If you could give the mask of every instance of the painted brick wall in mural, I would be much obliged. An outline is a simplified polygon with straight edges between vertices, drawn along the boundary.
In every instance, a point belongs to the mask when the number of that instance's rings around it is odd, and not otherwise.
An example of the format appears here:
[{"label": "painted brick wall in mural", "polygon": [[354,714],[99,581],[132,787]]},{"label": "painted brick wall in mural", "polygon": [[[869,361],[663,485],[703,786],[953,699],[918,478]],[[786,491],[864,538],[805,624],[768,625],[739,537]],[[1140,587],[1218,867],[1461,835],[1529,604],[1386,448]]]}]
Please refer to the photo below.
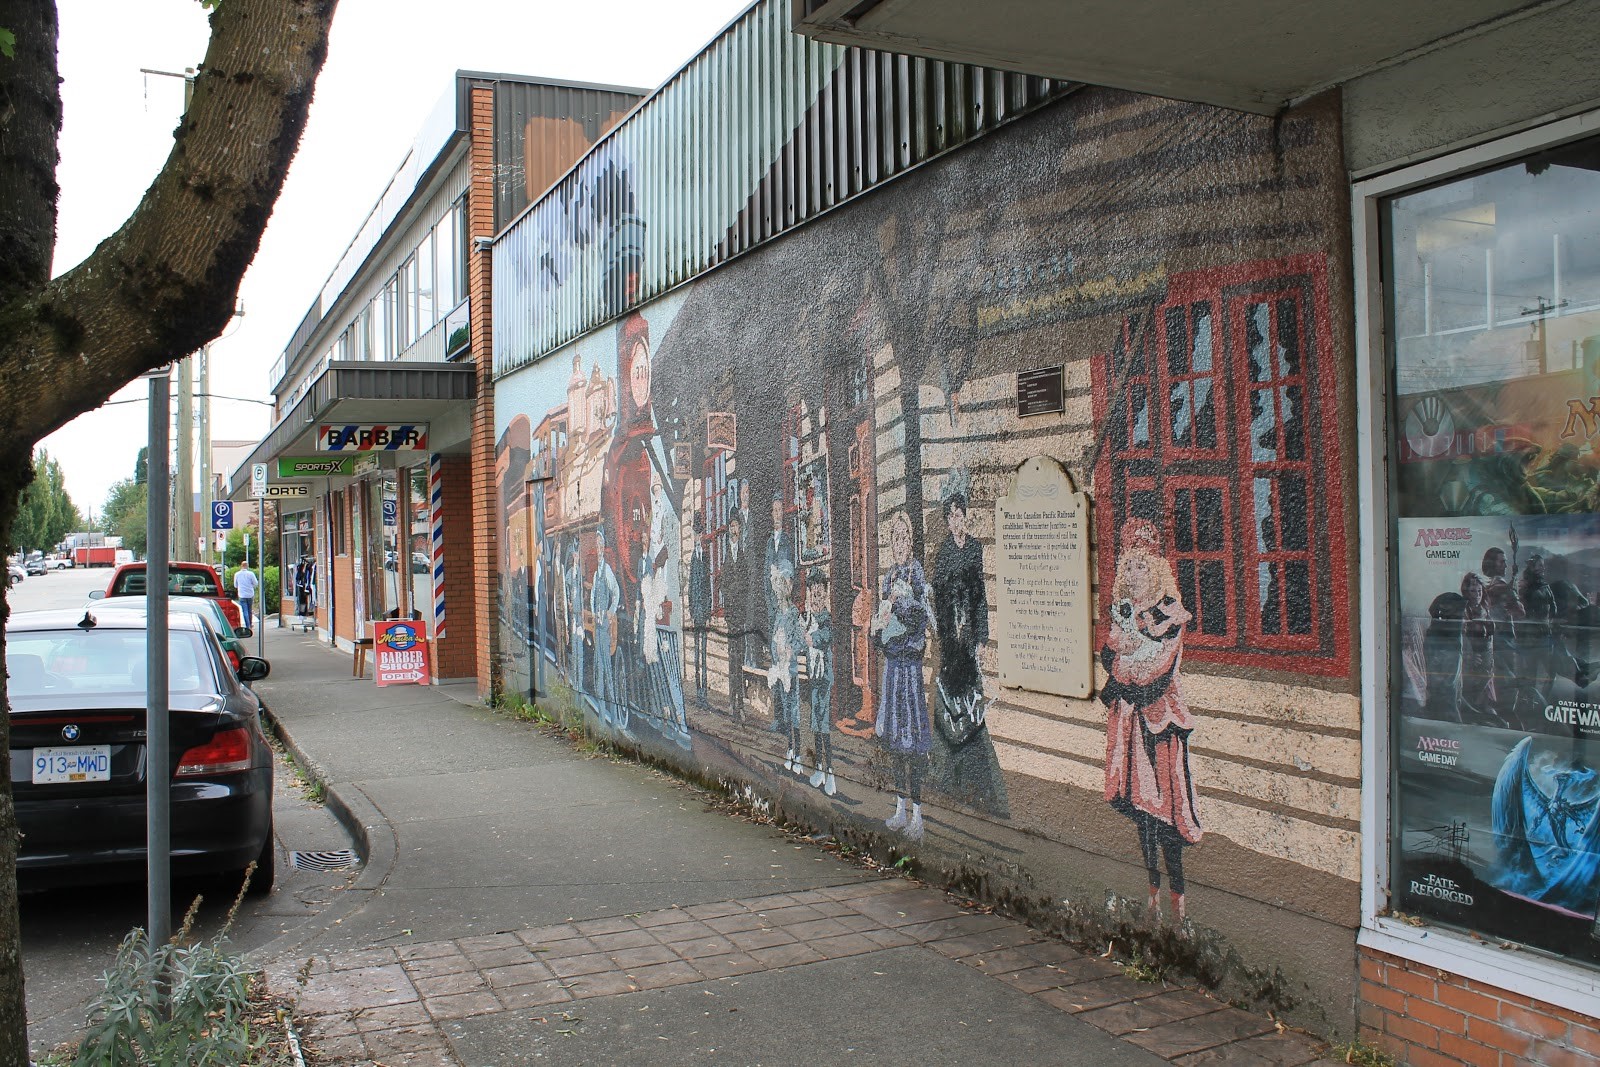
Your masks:
[{"label": "painted brick wall in mural", "polygon": [[[1345,486],[1349,455],[1335,360],[1346,234],[1336,104],[1316,105],[1273,121],[1104,91],[1081,92],[746,257],[499,381],[507,656],[525,686],[531,647],[598,719],[648,747],[810,797],[837,815],[965,855],[1026,864],[1016,829],[1065,843],[1105,861],[1112,890],[1173,921],[1196,882],[1354,924],[1359,806],[1358,701],[1353,680]],[[1017,465],[1033,454],[1054,455],[1092,495],[1097,543],[1097,697],[1073,701],[998,687],[994,509]],[[1017,372],[1064,365],[1065,411],[1019,418]]]}]

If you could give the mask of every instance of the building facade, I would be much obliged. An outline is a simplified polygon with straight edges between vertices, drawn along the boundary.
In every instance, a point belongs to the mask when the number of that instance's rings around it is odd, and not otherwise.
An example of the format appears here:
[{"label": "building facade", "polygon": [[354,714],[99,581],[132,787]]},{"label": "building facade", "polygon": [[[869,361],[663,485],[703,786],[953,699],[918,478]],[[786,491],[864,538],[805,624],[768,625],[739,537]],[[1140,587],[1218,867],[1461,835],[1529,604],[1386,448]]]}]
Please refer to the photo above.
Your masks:
[{"label": "building facade", "polygon": [[267,490],[280,515],[281,618],[297,620],[347,651],[371,635],[374,620],[412,617],[427,630],[435,678],[475,680],[484,696],[491,692],[492,594],[492,515],[473,465],[474,450],[491,452],[492,398],[487,357],[491,278],[484,248],[496,228],[535,198],[639,98],[636,90],[460,71],[314,301],[271,374],[276,413],[274,428],[233,471],[228,488],[236,499],[250,496],[255,465],[267,467]]},{"label": "building facade", "polygon": [[[1410,1063],[1593,1062],[1600,865],[1594,678],[1595,425],[1594,142],[1600,80],[1582,60],[1600,25],[1592,2],[1360,13],[1359,6],[1221,27],[1174,5],[1162,27],[1108,18],[1053,35],[1074,6],[1036,5],[1005,26],[944,0],[877,6],[840,3],[756,4],[496,239],[494,341],[501,640],[506,690],[570,699],[619,740],[840,834],[890,843],[951,878],[1082,937],[1116,937],[1323,1032],[1360,1035]],[[1080,700],[1002,684],[1000,503],[1032,457],[1051,459],[1091,501],[1093,694]],[[1202,42],[1162,61],[1090,62],[1148,35]],[[576,228],[568,204],[604,204]]]}]

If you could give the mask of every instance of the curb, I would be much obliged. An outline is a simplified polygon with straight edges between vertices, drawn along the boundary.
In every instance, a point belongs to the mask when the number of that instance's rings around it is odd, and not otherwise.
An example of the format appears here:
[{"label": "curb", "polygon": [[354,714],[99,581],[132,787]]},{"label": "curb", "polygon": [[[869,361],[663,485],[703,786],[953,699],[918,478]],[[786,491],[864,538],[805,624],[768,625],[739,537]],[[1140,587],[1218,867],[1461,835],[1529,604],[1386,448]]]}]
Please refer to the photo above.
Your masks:
[{"label": "curb", "polygon": [[378,889],[386,880],[396,857],[395,839],[383,815],[358,787],[351,786],[347,794],[330,782],[318,763],[302,749],[281,720],[269,707],[265,712],[277,735],[294,760],[323,789],[326,806],[350,837],[362,862],[362,871],[351,888],[365,890]]}]

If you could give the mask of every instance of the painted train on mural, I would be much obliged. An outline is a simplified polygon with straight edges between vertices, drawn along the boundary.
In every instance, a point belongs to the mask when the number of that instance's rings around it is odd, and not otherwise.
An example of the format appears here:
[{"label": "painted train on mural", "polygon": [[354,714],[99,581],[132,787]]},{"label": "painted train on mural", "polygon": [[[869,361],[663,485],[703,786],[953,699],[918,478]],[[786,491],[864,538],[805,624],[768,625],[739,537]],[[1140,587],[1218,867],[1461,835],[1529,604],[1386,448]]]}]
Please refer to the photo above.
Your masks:
[{"label": "painted train on mural", "polygon": [[[498,468],[503,506],[502,639],[508,687],[528,688],[534,668],[570,692],[598,723],[665,757],[996,873],[1029,871],[1040,839],[1077,849],[1072,874],[1039,879],[1117,893],[1156,923],[1213,922],[1193,900],[1196,885],[1235,903],[1234,942],[1282,936],[1281,916],[1250,932],[1250,902],[1289,901],[1315,924],[1355,925],[1359,822],[1359,708],[1352,660],[1345,487],[1353,449],[1334,413],[1348,382],[1335,363],[1334,304],[1346,301],[1337,108],[1313,105],[1272,120],[1095,89],[1078,93],[635,310],[497,381]],[[1094,501],[1097,695],[1073,701],[998,686],[994,511],[1018,464],[1039,453],[1057,458]],[[651,220],[635,211],[615,218],[616,240],[589,235],[584,248],[607,250],[607,292],[626,293]],[[1017,373],[1062,366],[1064,411],[1019,418]]]}]

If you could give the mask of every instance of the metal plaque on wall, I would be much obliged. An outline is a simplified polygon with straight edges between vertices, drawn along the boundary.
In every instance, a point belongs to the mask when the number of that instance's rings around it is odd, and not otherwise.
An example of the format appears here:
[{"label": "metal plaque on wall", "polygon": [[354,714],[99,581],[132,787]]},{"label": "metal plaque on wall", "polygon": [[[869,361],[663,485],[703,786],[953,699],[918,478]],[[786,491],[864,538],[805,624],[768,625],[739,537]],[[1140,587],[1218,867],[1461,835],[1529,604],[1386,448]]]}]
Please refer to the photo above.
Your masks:
[{"label": "metal plaque on wall", "polygon": [[1058,365],[1021,372],[1017,373],[1017,413],[1019,417],[1064,412],[1064,390],[1063,367]]}]

